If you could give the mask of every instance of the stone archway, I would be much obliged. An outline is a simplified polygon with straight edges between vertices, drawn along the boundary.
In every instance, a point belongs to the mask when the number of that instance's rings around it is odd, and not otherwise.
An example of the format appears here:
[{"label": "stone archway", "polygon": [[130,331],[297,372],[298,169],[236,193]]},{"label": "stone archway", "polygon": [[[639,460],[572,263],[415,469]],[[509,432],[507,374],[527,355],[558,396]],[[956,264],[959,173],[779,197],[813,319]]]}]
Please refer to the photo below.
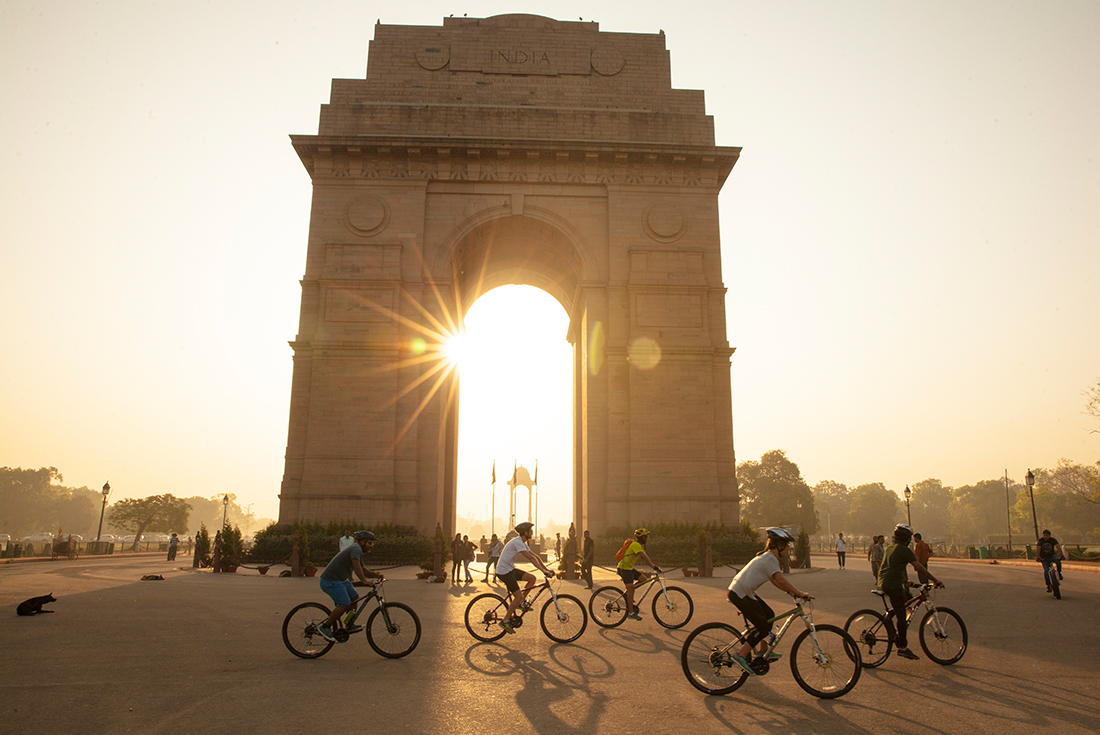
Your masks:
[{"label": "stone archway", "polygon": [[452,329],[478,295],[501,284],[522,283],[542,288],[562,303],[570,317],[569,341],[574,345],[574,523],[590,530],[662,520],[738,522],[729,372],[716,198],[740,151],[716,146],[701,92],[673,89],[663,34],[602,34],[595,23],[563,22],[526,14],[484,18],[446,18],[442,27],[376,26],[365,80],[335,80],[316,136],[292,136],[294,146],[311,176],[314,192],[299,332],[295,340],[289,434],[279,520],[357,518],[453,532],[457,457],[457,384],[422,348],[424,336]]}]

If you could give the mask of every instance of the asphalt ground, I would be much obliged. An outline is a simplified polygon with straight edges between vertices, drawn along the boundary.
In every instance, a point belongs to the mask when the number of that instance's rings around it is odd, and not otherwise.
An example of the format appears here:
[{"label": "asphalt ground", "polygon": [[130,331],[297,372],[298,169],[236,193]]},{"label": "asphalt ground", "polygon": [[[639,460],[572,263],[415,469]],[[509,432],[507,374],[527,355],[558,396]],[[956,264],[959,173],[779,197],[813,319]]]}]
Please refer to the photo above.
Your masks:
[{"label": "asphalt ground", "polygon": [[[575,644],[556,644],[545,636],[532,616],[518,632],[495,643],[478,643],[465,630],[462,613],[472,596],[497,586],[437,584],[414,580],[415,567],[387,570],[386,598],[411,605],[423,622],[420,647],[403,660],[382,659],[359,634],[315,661],[293,657],[281,642],[281,620],[299,601],[326,601],[313,578],[292,579],[246,570],[220,575],[190,569],[187,556],[170,563],[158,555],[0,564],[0,680],[0,733],[312,733],[356,729],[380,733],[679,733],[1024,733],[1043,728],[1060,735],[1097,732],[1100,707],[1100,576],[1068,569],[1060,602],[1044,591],[1040,567],[933,561],[932,571],[949,585],[936,601],[960,612],[969,629],[969,650],[957,665],[942,667],[925,658],[912,662],[893,656],[878,670],[865,669],[855,689],[839,700],[817,700],[796,685],[785,659],[728,696],[706,696],[691,687],[680,670],[680,645],[693,627],[715,620],[741,623],[724,596],[732,570],[722,569],[714,579],[668,577],[694,597],[694,618],[681,630],[663,630],[649,615],[608,631],[592,624]],[[851,558],[845,572],[816,557],[826,567],[792,574],[795,585],[816,596],[814,622],[841,625],[856,608],[879,608],[866,561]],[[57,598],[52,614],[18,618],[14,608],[21,600],[49,592]],[[786,609],[788,599],[775,589],[761,591],[777,611]],[[582,582],[563,581],[559,590],[588,601]],[[597,584],[613,581],[612,572],[597,570]],[[787,654],[795,636],[788,634],[778,650]],[[139,581],[144,574],[162,574],[164,581]]]}]

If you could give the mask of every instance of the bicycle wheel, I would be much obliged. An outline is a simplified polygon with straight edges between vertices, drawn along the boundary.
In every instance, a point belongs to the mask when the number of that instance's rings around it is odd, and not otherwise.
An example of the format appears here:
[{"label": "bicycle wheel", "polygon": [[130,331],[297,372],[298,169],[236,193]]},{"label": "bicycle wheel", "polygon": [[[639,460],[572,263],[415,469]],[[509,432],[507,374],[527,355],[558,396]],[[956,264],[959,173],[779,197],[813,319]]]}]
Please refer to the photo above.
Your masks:
[{"label": "bicycle wheel", "polygon": [[940,607],[934,612],[928,611],[921,621],[919,636],[921,646],[930,659],[942,665],[950,665],[960,660],[966,652],[968,641],[967,629],[960,616],[950,608]]},{"label": "bicycle wheel", "polygon": [[[412,652],[420,641],[421,627],[418,615],[408,606],[401,603],[387,603],[385,607],[386,615],[382,615],[382,607],[376,608],[369,616],[366,626],[366,633],[369,644],[380,655],[387,658],[400,658]],[[385,621],[389,617],[389,624]]]},{"label": "bicycle wheel", "polygon": [[792,673],[798,684],[807,692],[819,698],[831,699],[842,696],[851,690],[859,680],[862,667],[858,646],[849,634],[838,627],[830,625],[815,625],[815,633],[818,645],[816,647],[808,629],[794,641],[790,655]]},{"label": "bicycle wheel", "polygon": [[876,668],[882,665],[887,659],[892,651],[893,641],[885,624],[885,619],[882,614],[870,609],[864,609],[852,614],[845,624],[844,629],[855,641],[860,652],[862,667]]},{"label": "bicycle wheel", "polygon": [[588,617],[583,605],[576,597],[569,595],[557,595],[558,606],[555,607],[553,598],[549,599],[542,608],[540,615],[540,624],[547,636],[559,643],[569,643],[580,637],[587,627]]},{"label": "bicycle wheel", "polygon": [[332,648],[334,642],[326,639],[320,634],[318,629],[328,618],[331,611],[320,603],[310,602],[298,605],[287,614],[282,627],[282,637],[287,648],[295,655],[303,658],[312,659],[322,656]]},{"label": "bicycle wheel", "polygon": [[662,627],[673,629],[681,628],[689,622],[693,614],[693,601],[689,594],[681,588],[669,586],[655,596],[652,603],[653,616]]},{"label": "bicycle wheel", "polygon": [[743,640],[741,634],[731,625],[716,622],[703,625],[691,632],[684,642],[681,653],[681,663],[683,672],[693,687],[707,694],[722,695],[735,691],[746,681],[749,675],[732,659]]},{"label": "bicycle wheel", "polygon": [[1048,567],[1047,576],[1049,585],[1053,594],[1056,599],[1061,599],[1060,582],[1057,576],[1057,572],[1056,568],[1053,564]]},{"label": "bicycle wheel", "polygon": [[626,615],[626,603],[624,591],[615,587],[609,586],[598,588],[592,595],[588,604],[592,619],[597,625],[606,628],[613,628],[622,624]]},{"label": "bicycle wheel", "polygon": [[465,612],[465,625],[470,634],[478,640],[487,642],[498,640],[507,633],[499,625],[507,609],[507,605],[504,599],[493,593],[484,593],[475,597],[468,605]]}]

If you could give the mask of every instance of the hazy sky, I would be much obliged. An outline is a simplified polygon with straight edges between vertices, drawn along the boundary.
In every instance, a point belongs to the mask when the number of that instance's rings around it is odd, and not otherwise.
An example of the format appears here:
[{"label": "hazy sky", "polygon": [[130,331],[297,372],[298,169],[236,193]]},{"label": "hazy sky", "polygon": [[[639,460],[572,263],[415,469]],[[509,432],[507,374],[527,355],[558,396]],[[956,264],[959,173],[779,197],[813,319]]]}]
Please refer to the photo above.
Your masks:
[{"label": "hazy sky", "polygon": [[[170,492],[178,495],[236,493],[262,515],[276,516],[286,439],[292,354],[305,258],[311,183],[287,136],[314,133],[333,78],[362,78],[374,23],[439,25],[447,15],[529,12],[564,19],[598,20],[603,31],[666,33],[675,87],[704,89],[718,144],[745,148],[720,197],[734,404],[735,451],[740,462],[782,447],[810,481],[883,482],[894,491],[931,476],[956,486],[1070,459],[1093,462],[1100,456],[1100,434],[1091,434],[1082,391],[1100,379],[1100,83],[1100,2],[592,2],[419,2],[400,7],[374,2],[0,2],[0,400],[0,466],[58,466],[68,485],[112,485],[118,498]],[[513,460],[540,461],[540,481],[561,491],[561,471],[543,472],[569,448],[567,417],[560,451],[540,442],[498,454],[498,492]],[[461,467],[460,512],[488,487],[489,465],[480,458]],[[561,345],[565,327],[551,326],[546,337]],[[463,419],[478,405],[464,393]]]}]

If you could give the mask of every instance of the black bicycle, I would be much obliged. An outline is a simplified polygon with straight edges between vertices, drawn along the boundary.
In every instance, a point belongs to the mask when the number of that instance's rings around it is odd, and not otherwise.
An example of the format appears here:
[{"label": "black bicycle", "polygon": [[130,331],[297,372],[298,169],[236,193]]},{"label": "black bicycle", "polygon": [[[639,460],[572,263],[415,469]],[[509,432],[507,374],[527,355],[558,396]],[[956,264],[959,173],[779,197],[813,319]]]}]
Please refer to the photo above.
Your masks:
[{"label": "black bicycle", "polygon": [[394,659],[406,656],[417,647],[421,634],[421,624],[415,612],[405,604],[385,601],[383,590],[383,578],[373,588],[355,601],[358,606],[336,621],[331,630],[336,641],[331,641],[322,636],[319,629],[330,616],[332,610],[321,603],[309,602],[298,605],[287,614],[282,629],[284,643],[293,654],[302,658],[313,659],[324,655],[337,643],[347,642],[350,638],[349,629],[361,615],[371,600],[375,600],[378,606],[370,613],[365,626],[366,637],[371,647],[381,656]]},{"label": "black bicycle", "polygon": [[[960,660],[966,652],[968,641],[967,629],[959,614],[949,608],[936,606],[933,599],[935,586],[931,583],[912,585],[920,591],[906,602],[906,621],[911,622],[918,608],[924,606],[927,611],[921,619],[919,630],[919,640],[922,648],[931,660],[942,665],[950,665]],[[888,658],[893,648],[895,637],[894,612],[890,607],[883,591],[873,588],[872,593],[882,598],[886,611],[885,615],[870,609],[860,610],[849,616],[844,629],[857,641],[864,667],[873,668],[881,666]]]},{"label": "black bicycle", "polygon": [[[558,643],[569,643],[580,637],[587,627],[588,618],[584,606],[576,597],[566,594],[557,594],[548,577],[532,588],[524,602],[514,612],[509,623],[514,630],[522,627],[524,615],[533,608],[538,599],[548,591],[550,596],[541,609],[540,624],[547,636]],[[495,641],[507,634],[501,624],[505,619],[511,592],[506,598],[494,593],[484,593],[472,599],[465,611],[465,626],[472,636],[481,641]]]}]

